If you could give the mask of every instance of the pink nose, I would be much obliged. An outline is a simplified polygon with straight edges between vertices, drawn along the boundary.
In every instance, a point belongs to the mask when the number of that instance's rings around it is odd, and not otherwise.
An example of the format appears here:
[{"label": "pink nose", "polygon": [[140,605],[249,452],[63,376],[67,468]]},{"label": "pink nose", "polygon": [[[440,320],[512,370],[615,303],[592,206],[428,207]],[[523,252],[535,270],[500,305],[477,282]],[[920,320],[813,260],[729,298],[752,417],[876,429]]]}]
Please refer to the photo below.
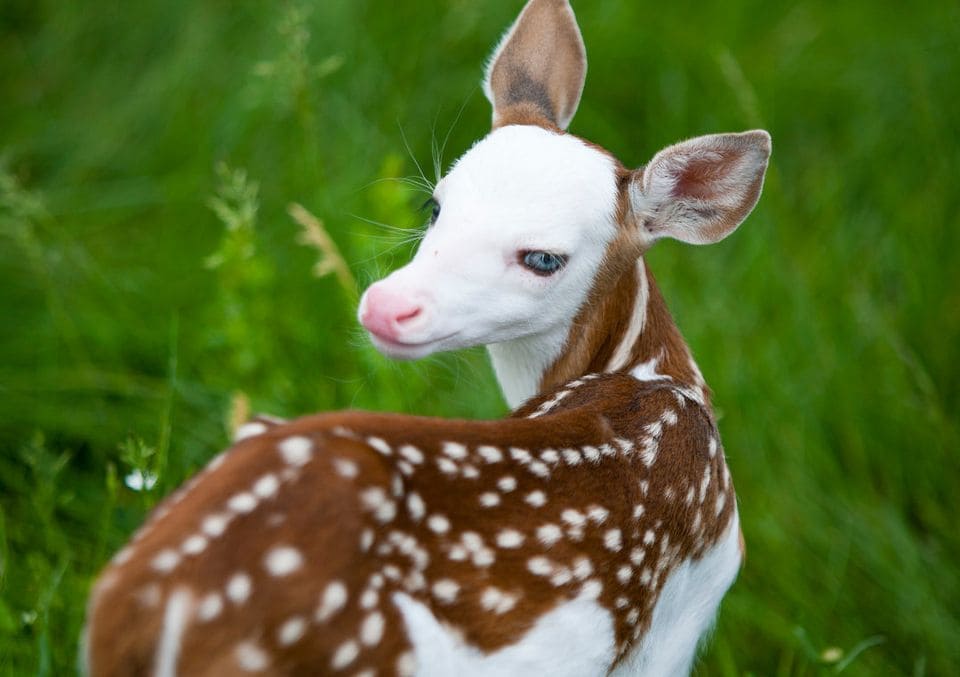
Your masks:
[{"label": "pink nose", "polygon": [[393,293],[376,284],[367,289],[363,306],[361,310],[360,321],[367,330],[379,337],[394,341],[398,341],[402,331],[410,326],[411,322],[422,314],[423,307],[405,297]]}]

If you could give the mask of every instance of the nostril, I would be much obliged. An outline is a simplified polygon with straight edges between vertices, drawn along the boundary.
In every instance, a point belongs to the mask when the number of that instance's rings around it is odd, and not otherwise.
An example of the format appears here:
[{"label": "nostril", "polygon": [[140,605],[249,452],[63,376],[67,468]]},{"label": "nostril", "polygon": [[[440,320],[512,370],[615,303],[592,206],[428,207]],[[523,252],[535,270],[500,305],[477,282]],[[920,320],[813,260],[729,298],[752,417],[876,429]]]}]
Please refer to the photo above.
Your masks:
[{"label": "nostril", "polygon": [[395,321],[399,324],[407,322],[419,316],[422,312],[422,308],[418,306],[400,314],[396,316]]}]

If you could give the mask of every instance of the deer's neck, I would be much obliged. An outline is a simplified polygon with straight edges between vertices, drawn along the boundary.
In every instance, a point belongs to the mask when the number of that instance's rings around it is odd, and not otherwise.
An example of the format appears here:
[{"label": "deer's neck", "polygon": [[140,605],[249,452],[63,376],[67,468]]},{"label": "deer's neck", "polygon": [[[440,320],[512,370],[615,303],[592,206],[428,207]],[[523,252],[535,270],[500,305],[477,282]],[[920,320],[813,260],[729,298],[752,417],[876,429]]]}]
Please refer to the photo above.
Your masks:
[{"label": "deer's neck", "polygon": [[667,377],[689,388],[709,405],[709,392],[700,372],[644,260],[640,260],[620,273],[599,281],[568,329],[488,347],[495,371],[509,406],[515,408],[531,397],[589,373],[628,372],[645,381]]}]

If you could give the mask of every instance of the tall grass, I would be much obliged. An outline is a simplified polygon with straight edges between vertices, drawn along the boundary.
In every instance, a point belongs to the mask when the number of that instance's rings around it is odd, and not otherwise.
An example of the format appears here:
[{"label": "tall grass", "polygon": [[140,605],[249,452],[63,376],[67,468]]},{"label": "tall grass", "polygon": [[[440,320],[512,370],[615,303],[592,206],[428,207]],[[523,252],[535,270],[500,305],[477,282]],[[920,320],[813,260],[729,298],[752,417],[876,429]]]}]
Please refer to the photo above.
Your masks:
[{"label": "tall grass", "polygon": [[[477,89],[481,60],[519,8],[519,1],[198,2],[68,3],[10,1],[0,6],[0,567],[0,673],[57,675],[71,672],[90,579],[158,499],[214,455],[246,412],[265,411],[287,416],[348,407],[482,418],[506,412],[481,350],[403,365],[387,362],[368,346],[353,318],[358,289],[407,259],[417,240],[424,186],[489,125],[489,109]],[[698,671],[706,675],[949,675],[960,665],[960,537],[957,530],[960,435],[960,205],[957,121],[960,117],[960,8],[950,1],[914,3],[909,9],[873,2],[773,4],[752,0],[664,5],[599,0],[575,3],[592,60],[587,87],[573,131],[604,144],[633,166],[682,136],[763,126],[774,135],[774,159],[762,204],[741,230],[719,246],[698,249],[667,243],[649,255],[653,269],[712,386],[739,497],[749,556]]]}]

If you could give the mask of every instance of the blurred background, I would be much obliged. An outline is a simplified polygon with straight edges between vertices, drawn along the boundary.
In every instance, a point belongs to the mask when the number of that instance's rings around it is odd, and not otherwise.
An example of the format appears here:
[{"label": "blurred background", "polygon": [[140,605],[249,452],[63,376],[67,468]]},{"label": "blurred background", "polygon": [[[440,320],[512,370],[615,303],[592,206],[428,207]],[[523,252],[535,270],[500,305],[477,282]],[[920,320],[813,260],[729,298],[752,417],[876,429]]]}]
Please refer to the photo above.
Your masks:
[{"label": "blurred background", "polygon": [[[507,413],[482,349],[408,364],[392,364],[372,350],[353,318],[359,290],[408,258],[422,222],[420,174],[430,181],[488,129],[490,112],[479,88],[482,61],[523,4],[520,0],[119,1],[2,0],[0,21],[0,675],[72,673],[90,579],[157,501],[226,444],[231,427],[254,410],[285,416],[349,407],[477,418]],[[720,3],[574,0],[591,59],[586,91],[572,131],[604,145],[633,167],[684,136],[761,127],[773,133],[775,155],[758,209],[732,238],[706,249],[665,242],[648,255],[651,266],[712,387],[740,503],[749,556],[697,671],[701,675],[950,675],[960,666],[960,360],[960,191],[956,190],[960,156],[960,5],[948,0],[911,3],[731,0]]]}]

